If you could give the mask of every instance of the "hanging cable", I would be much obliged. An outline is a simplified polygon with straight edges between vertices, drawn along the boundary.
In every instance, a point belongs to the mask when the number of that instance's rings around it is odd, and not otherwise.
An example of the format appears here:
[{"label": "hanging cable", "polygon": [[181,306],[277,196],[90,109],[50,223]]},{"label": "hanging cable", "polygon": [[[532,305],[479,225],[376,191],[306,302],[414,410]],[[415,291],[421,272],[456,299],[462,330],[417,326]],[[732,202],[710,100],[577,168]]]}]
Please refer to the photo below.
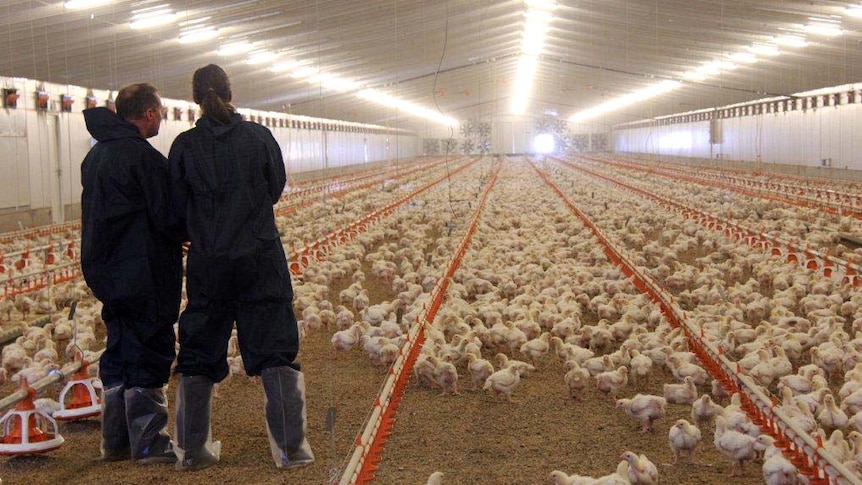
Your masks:
[{"label": "hanging cable", "polygon": [[[339,381],[335,378],[337,370],[333,359],[326,359],[325,372],[329,377],[326,391],[328,403],[324,418],[324,431],[329,432],[329,472],[328,483],[336,483],[344,464],[337,462],[338,451],[337,436],[336,430],[337,412],[338,407],[336,403],[334,383]],[[321,132],[323,156],[323,172],[325,178],[328,173],[328,142],[325,131],[321,126]],[[333,228],[338,221],[333,221],[332,211],[327,210],[326,189],[322,190],[323,206],[329,221],[327,227]],[[325,101],[323,94],[323,82],[318,75],[318,102],[321,103],[320,112],[325,112],[322,105]],[[320,32],[320,0],[315,0],[316,25],[315,32]],[[320,74],[321,59],[321,45],[322,41],[318,41],[316,47],[318,74]]]},{"label": "hanging cable", "polygon": [[[441,115],[444,114],[439,105],[437,98],[437,83],[440,71],[446,52],[448,41],[449,9],[447,2],[446,9],[443,45],[441,54],[435,74],[432,89],[432,96],[436,109]],[[445,145],[444,166],[446,170],[447,182],[447,196],[449,209],[453,216],[456,214],[452,205],[451,180],[451,176],[449,162],[449,151],[454,139],[454,128],[449,125],[449,136]]]}]

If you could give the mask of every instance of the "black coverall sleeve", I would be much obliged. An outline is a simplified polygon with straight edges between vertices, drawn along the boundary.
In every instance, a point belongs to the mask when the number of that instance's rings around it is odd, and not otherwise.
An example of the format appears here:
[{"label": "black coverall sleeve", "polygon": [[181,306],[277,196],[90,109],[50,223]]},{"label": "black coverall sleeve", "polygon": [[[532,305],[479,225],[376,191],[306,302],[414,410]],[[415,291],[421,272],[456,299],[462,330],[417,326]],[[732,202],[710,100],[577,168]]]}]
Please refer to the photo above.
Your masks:
[{"label": "black coverall sleeve", "polygon": [[155,151],[144,159],[143,164],[135,166],[135,177],[139,183],[149,217],[157,229],[170,239],[178,242],[182,240],[184,232],[181,222],[171,208],[171,204],[168,180],[168,164],[166,159]]},{"label": "black coverall sleeve", "polygon": [[168,174],[169,198],[172,212],[182,225],[185,221],[187,201],[188,197],[188,186],[185,180],[185,176],[182,157],[183,149],[176,141],[172,145],[169,153],[168,162]]},{"label": "black coverall sleeve", "polygon": [[267,160],[267,176],[269,192],[273,204],[275,204],[280,198],[286,183],[286,171],[280,147],[275,139],[269,130],[265,130],[267,135],[264,140],[267,146],[268,159]]}]

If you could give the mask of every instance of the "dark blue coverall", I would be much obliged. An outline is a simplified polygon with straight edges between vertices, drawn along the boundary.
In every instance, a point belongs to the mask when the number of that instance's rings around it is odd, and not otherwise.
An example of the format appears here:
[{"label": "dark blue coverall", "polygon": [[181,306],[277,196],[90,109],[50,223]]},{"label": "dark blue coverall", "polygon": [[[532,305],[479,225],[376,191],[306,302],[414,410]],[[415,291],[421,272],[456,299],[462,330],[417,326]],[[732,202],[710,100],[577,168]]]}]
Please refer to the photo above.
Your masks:
[{"label": "dark blue coverall", "polygon": [[108,342],[100,363],[100,376],[106,389],[122,383],[127,387],[158,388],[167,383],[175,353],[175,336],[173,326],[179,313],[182,279],[182,228],[169,209],[168,176],[167,160],[140,135],[136,127],[105,108],[93,108],[83,112],[88,131],[98,142],[89,152],[82,163],[82,242],[81,265],[86,282],[103,305],[102,317],[107,328]]},{"label": "dark blue coverall", "polygon": [[169,156],[169,167],[173,209],[184,219],[191,244],[187,260],[187,306],[180,318],[179,333],[180,349],[176,372],[185,375],[203,375],[218,383],[228,375],[227,346],[234,323],[237,327],[239,347],[248,376],[259,375],[263,369],[289,365],[296,359],[299,343],[297,323],[292,304],[293,294],[286,258],[274,220],[273,205],[278,201],[287,180],[280,148],[269,130],[263,126],[242,120],[240,115],[234,113],[231,125],[218,125],[205,116],[196,122],[196,127],[179,135],[172,145]]}]

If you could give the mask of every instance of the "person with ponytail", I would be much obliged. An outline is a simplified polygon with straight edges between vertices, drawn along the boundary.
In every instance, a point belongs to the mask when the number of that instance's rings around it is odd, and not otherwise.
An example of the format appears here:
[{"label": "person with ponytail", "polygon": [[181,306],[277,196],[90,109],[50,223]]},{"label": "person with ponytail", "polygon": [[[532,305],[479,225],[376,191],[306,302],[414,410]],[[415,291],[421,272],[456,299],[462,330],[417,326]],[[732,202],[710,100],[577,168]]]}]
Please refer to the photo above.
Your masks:
[{"label": "person with ponytail", "polygon": [[191,471],[206,468],[219,462],[221,443],[212,441],[210,424],[213,385],[228,376],[227,345],[235,323],[243,362],[248,376],[261,376],[265,397],[265,414],[271,452],[277,468],[291,468],[311,464],[315,458],[306,438],[306,412],[303,374],[296,359],[299,348],[299,333],[292,303],[293,293],[286,258],[274,219],[273,205],[279,200],[287,180],[280,147],[268,128],[242,119],[233,106],[229,77],[221,67],[211,64],[194,71],[192,96],[203,112],[195,127],[177,136],[171,147],[169,157],[170,188],[173,208],[184,222],[190,241],[187,263],[187,305],[179,320],[179,350],[176,372],[179,376],[176,406],[175,435],[178,470]]}]

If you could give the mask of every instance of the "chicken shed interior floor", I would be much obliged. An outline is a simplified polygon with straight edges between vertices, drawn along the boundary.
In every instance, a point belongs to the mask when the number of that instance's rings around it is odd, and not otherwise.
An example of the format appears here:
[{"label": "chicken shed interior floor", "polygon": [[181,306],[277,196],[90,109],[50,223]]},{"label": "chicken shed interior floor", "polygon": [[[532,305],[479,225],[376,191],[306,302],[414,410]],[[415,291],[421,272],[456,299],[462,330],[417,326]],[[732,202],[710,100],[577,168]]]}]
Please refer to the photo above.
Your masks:
[{"label": "chicken shed interior floor", "polygon": [[[410,381],[374,483],[389,484],[420,484],[435,470],[444,471],[444,484],[545,484],[552,470],[596,476],[612,473],[625,450],[645,453],[659,468],[661,484],[763,484],[759,464],[746,463],[744,476],[729,479],[730,461],[712,446],[712,431],[705,431],[696,455],[697,465],[689,465],[684,456],[676,467],[663,465],[673,461],[666,434],[676,418],[690,419],[690,405],[668,404],[668,415],[656,423],[654,432],[641,434],[640,426],[591,385],[584,401],[567,400],[562,376],[566,369],[550,354],[539,362],[541,371],[525,379],[514,394],[515,404],[498,400],[485,393],[468,390],[469,384],[462,379],[460,396],[440,396],[437,390],[423,388]],[[308,384],[308,434],[318,460],[310,467],[293,471],[278,471],[271,462],[263,417],[263,396],[259,379],[233,375],[219,386],[219,397],[214,401],[213,438],[223,441],[221,462],[214,467],[194,473],[179,473],[169,465],[140,466],[125,462],[107,464],[99,461],[99,423],[93,419],[60,425],[67,443],[48,455],[5,458],[0,463],[0,476],[5,484],[34,484],[85,483],[89,485],[125,483],[218,484],[328,484],[332,470],[342,467],[386,372],[356,350],[332,362],[328,332],[311,333],[303,343],[302,361]],[[639,392],[662,395],[661,383],[673,381],[671,376],[658,373],[641,386],[629,385],[621,397],[630,397]],[[328,409],[337,410],[333,434],[324,429]],[[173,426],[173,395],[176,383],[173,379],[168,386]]]},{"label": "chicken shed interior floor", "polygon": [[[729,478],[730,461],[712,446],[713,430],[705,430],[695,457],[699,464],[690,465],[683,456],[678,466],[666,466],[674,459],[668,444],[668,430],[677,418],[690,419],[690,405],[668,404],[668,411],[651,433],[641,434],[639,423],[620,410],[590,382],[585,401],[566,400],[563,365],[551,353],[539,361],[540,371],[524,379],[513,395],[516,404],[498,400],[483,392],[471,391],[467,372],[459,366],[461,396],[439,396],[439,391],[409,383],[373,483],[398,485],[424,483],[433,471],[444,471],[444,484],[546,484],[553,469],[597,477],[612,473],[625,450],[646,454],[658,467],[660,484],[763,484],[759,464],[746,463],[744,476]],[[169,465],[138,466],[129,462],[103,463],[99,460],[99,422],[95,419],[61,424],[60,430],[67,442],[58,450],[42,456],[25,456],[0,459],[0,475],[4,485],[76,483],[91,485],[126,483],[217,484],[324,484],[345,465],[387,370],[374,364],[357,348],[333,361],[330,340],[332,330],[311,332],[303,342],[300,358],[306,375],[308,407],[308,436],[318,460],[310,467],[284,472],[273,467],[263,417],[263,394],[259,379],[242,375],[229,377],[219,387],[213,406],[213,438],[222,441],[222,460],[210,469],[182,474]],[[619,397],[631,397],[637,393],[662,394],[662,383],[676,382],[666,370],[654,370],[650,380],[642,385],[629,384]],[[394,298],[387,284],[374,278],[368,268],[363,268],[369,276],[365,283],[372,303]],[[350,284],[348,279],[330,288],[329,298],[336,306],[339,291]],[[172,429],[176,379],[171,379],[168,392]],[[333,432],[325,430],[327,413],[336,410]],[[2,397],[15,390],[9,382],[0,389]],[[595,323],[597,317],[585,311],[584,323]]]},{"label": "chicken shed interior floor", "polygon": [[[618,409],[592,386],[583,402],[566,399],[562,365],[549,356],[540,363],[540,372],[524,380],[515,393],[516,404],[494,399],[485,393],[463,389],[460,396],[439,396],[437,391],[409,384],[374,483],[389,484],[423,484],[432,471],[444,471],[444,484],[545,484],[552,470],[596,476],[612,473],[625,449],[645,453],[659,468],[660,484],[763,484],[759,464],[746,464],[744,476],[729,479],[730,461],[712,446],[712,433],[706,430],[695,457],[700,464],[690,465],[683,456],[678,466],[664,466],[673,460],[667,441],[668,429],[677,418],[689,418],[690,406],[669,404],[667,416],[656,423],[654,432],[641,434],[638,423]],[[93,485],[122,483],[221,484],[329,484],[330,467],[340,466],[367,411],[378,384],[371,377],[384,375],[363,356],[355,355],[349,365],[345,357],[332,373],[326,372],[326,363],[305,360],[309,391],[309,437],[318,459],[314,466],[294,471],[279,471],[271,464],[262,412],[262,392],[259,380],[233,376],[219,387],[220,397],[214,402],[213,437],[223,442],[221,462],[214,467],[194,473],[179,473],[169,465],[136,466],[128,462],[105,464],[99,460],[99,424],[95,419],[60,425],[67,443],[48,455],[7,458],[0,465],[0,476],[5,484],[35,484],[84,483]],[[639,392],[661,393],[661,380],[654,378],[647,384],[626,389],[627,397]],[[334,436],[324,430],[325,413],[331,405],[338,409]],[[309,338],[305,345],[313,346],[312,340],[327,341],[320,334]]]}]

